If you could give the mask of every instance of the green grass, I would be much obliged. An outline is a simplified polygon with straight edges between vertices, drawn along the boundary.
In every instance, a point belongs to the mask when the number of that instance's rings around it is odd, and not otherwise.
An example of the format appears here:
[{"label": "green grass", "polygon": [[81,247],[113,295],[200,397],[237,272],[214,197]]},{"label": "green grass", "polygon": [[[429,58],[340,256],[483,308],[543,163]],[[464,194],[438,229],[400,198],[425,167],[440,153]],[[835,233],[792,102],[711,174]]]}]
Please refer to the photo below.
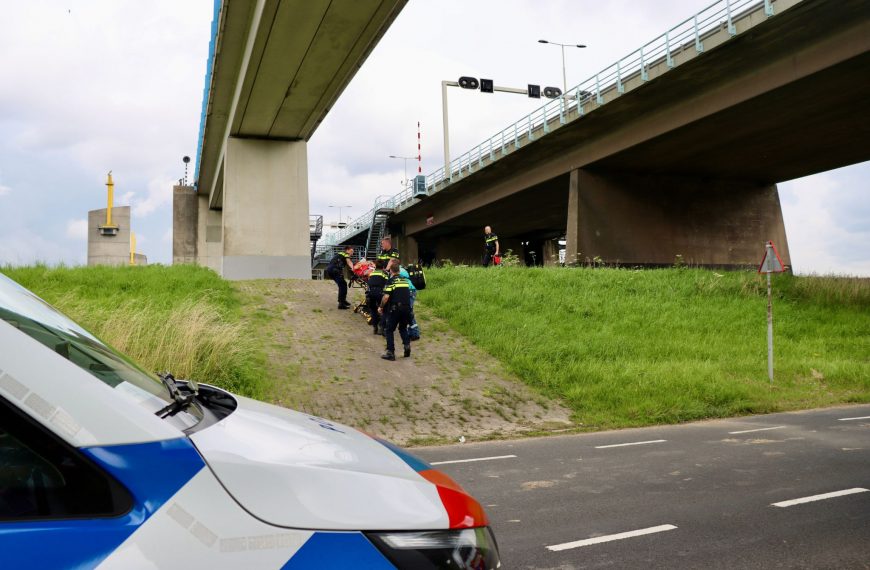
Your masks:
[{"label": "green grass", "polygon": [[459,332],[502,361],[526,382],[574,409],[574,419],[589,427],[608,428],[678,422],[697,419],[815,407],[850,402],[870,402],[870,279],[774,276],[775,380],[772,388],[767,379],[766,288],[763,277],[747,272],[715,272],[695,269],[635,270],[616,269],[510,268],[491,269],[455,267],[430,270],[427,275],[428,286],[417,301],[427,306]]},{"label": "green grass", "polygon": [[155,266],[142,267],[3,267],[0,271],[49,302],[107,343],[130,356],[148,370],[157,371],[170,370],[177,378],[189,378],[223,387],[237,393],[253,397],[264,396],[263,361],[265,357],[240,319],[240,301],[232,286],[210,270],[189,266]]}]

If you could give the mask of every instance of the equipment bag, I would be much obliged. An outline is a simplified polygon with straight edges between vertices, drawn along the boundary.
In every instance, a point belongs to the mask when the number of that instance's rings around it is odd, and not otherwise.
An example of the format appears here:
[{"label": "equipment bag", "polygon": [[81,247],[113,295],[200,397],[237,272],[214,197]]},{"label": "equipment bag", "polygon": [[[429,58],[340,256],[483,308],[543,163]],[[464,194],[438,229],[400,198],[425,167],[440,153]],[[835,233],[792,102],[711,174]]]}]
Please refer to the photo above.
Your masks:
[{"label": "equipment bag", "polygon": [[496,266],[501,264],[502,258],[500,255],[495,255],[493,258],[493,264],[496,265]]},{"label": "equipment bag", "polygon": [[417,290],[423,290],[426,286],[425,276],[422,267],[419,265],[407,265],[405,268],[408,273],[410,281]]}]

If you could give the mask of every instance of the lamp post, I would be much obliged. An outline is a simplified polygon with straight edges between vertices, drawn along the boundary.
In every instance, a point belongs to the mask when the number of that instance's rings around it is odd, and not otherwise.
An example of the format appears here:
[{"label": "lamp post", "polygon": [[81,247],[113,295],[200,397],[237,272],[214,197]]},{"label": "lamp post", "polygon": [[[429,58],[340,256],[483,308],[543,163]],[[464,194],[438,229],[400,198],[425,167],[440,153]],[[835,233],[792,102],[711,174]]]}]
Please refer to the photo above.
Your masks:
[{"label": "lamp post", "polygon": [[330,205],[327,207],[334,208],[338,208],[339,212],[339,220],[338,224],[340,228],[341,227],[342,219],[342,209],[348,209],[352,207],[353,206],[347,205],[343,206],[339,205]]},{"label": "lamp post", "polygon": [[565,47],[585,48],[587,45],[579,44],[563,44],[561,43],[548,41],[548,40],[541,39],[537,42],[543,44],[548,44],[560,46],[561,50],[562,58],[563,84],[563,93],[567,93],[566,69],[565,62]]},{"label": "lamp post", "polygon": [[403,187],[407,187],[409,182],[407,175],[407,160],[417,160],[418,157],[407,157],[403,156],[389,155],[389,158],[394,159],[402,159],[404,162],[404,176]]}]

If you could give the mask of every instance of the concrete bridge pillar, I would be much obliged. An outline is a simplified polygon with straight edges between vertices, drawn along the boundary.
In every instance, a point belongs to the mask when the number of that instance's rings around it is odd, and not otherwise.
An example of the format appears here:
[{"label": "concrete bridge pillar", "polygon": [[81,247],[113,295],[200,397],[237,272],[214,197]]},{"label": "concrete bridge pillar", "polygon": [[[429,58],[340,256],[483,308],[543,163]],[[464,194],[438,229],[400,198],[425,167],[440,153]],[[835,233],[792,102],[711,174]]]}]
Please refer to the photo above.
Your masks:
[{"label": "concrete bridge pillar", "polygon": [[197,251],[197,240],[198,226],[197,222],[198,210],[198,200],[195,187],[191,186],[177,185],[173,187],[173,232],[172,236],[173,256],[173,264],[189,264],[196,263]]},{"label": "concrete bridge pillar", "polygon": [[[395,247],[399,249],[400,255],[400,260],[403,265],[416,264],[419,260],[419,248],[416,238],[412,236],[406,236],[398,233],[393,236]],[[372,259],[376,256],[377,252],[368,252],[369,259]]]},{"label": "concrete bridge pillar", "polygon": [[268,278],[310,278],[310,248],[308,228],[308,208],[307,148],[305,141],[285,141],[231,138],[227,142],[225,160],[222,225],[222,255],[221,274],[229,280]]},{"label": "concrete bridge pillar", "polygon": [[209,209],[209,198],[205,195],[198,195],[197,230],[196,264],[209,268],[220,274],[222,273],[222,256],[223,252],[222,231],[222,211]]},{"label": "concrete bridge pillar", "polygon": [[791,264],[777,186],[749,181],[591,171],[576,169],[570,174],[567,229],[566,263],[581,262],[598,258],[607,264],[636,265],[673,265],[678,256],[688,265],[731,267],[752,266],[760,262],[765,241],[774,240],[785,264]]}]

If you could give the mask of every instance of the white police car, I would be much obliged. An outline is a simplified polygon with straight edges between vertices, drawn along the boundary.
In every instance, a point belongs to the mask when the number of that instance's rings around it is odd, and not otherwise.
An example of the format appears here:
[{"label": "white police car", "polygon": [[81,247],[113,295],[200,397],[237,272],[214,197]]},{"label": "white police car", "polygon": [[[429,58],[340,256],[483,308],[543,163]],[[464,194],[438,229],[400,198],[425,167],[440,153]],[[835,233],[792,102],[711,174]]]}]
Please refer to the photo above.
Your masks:
[{"label": "white police car", "polygon": [[4,568],[149,568],[490,569],[500,567],[497,548],[483,509],[450,478],[393,445],[320,418],[231,395],[215,387],[148,374],[25,289],[0,274],[0,566]]}]

